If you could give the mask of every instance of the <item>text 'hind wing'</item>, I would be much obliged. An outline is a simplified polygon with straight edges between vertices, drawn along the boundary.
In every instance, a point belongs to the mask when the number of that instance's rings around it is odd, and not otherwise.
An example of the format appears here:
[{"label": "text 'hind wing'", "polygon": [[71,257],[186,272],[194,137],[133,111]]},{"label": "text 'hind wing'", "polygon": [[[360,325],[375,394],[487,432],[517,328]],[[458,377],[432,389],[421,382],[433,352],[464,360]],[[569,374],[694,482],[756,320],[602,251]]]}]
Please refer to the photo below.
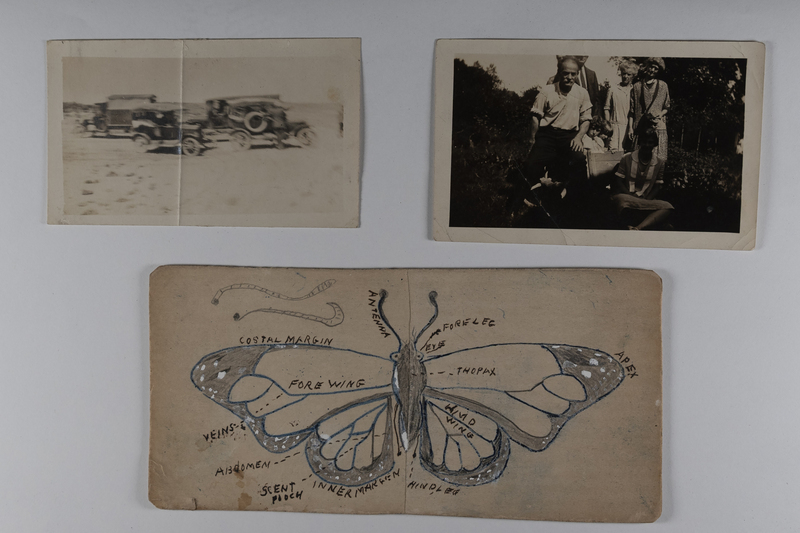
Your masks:
[{"label": "text 'hind wing'", "polygon": [[504,472],[510,453],[510,442],[508,437],[491,418],[484,415],[478,406],[468,407],[463,399],[452,396],[448,398],[437,397],[436,392],[427,388],[423,403],[423,423],[420,433],[419,456],[423,468],[446,482],[457,485],[472,486],[481,485],[496,480]]}]

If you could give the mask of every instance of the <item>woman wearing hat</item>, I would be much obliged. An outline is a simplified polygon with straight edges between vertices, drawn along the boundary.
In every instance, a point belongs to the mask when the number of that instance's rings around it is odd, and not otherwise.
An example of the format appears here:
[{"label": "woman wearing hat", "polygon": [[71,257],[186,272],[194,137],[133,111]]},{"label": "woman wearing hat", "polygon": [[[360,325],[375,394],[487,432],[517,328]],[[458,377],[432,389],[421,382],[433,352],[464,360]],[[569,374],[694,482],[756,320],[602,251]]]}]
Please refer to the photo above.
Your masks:
[{"label": "woman wearing hat", "polygon": [[667,157],[668,144],[667,140],[666,115],[670,107],[669,89],[665,81],[656,78],[665,71],[665,64],[663,59],[659,57],[651,57],[646,60],[640,72],[640,81],[636,82],[631,90],[631,103],[628,118],[628,136],[633,142],[634,149],[639,146],[638,137],[645,131],[649,129],[655,129],[658,136],[658,158],[665,161]]}]

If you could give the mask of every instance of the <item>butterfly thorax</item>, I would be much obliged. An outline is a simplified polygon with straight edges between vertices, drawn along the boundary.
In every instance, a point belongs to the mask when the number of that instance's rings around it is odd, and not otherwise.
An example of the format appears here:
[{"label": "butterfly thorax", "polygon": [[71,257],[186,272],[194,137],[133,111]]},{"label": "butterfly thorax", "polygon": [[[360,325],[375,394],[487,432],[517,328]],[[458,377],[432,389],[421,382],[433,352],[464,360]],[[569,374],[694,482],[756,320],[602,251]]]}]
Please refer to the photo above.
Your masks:
[{"label": "butterfly thorax", "polygon": [[415,349],[412,343],[402,344],[400,350],[393,355],[395,362],[394,373],[392,383],[393,391],[400,408],[400,432],[404,447],[407,451],[418,435],[422,420],[422,394],[427,382],[427,375],[425,367],[421,360],[421,353]]}]

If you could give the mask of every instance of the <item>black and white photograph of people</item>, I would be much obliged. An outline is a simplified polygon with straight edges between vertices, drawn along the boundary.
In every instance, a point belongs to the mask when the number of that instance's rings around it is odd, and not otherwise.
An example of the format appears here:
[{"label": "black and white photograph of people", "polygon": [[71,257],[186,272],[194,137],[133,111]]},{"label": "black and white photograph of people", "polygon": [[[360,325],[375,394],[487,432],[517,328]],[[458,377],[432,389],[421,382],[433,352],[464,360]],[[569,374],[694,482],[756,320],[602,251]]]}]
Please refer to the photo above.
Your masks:
[{"label": "black and white photograph of people", "polygon": [[726,58],[540,55],[464,54],[454,60],[452,140],[449,217],[450,227],[545,228],[723,232],[738,233],[740,225],[742,186],[742,152],[744,129],[744,98],[747,58]]}]

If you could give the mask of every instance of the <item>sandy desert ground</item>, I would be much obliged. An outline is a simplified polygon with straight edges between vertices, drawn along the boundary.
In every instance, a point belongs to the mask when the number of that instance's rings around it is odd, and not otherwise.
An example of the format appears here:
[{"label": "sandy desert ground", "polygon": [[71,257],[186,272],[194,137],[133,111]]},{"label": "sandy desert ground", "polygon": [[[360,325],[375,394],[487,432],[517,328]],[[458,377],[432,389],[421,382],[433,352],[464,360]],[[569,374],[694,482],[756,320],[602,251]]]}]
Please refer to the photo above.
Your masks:
[{"label": "sandy desert ground", "polygon": [[143,154],[135,152],[131,139],[124,137],[83,137],[73,132],[78,120],[78,116],[67,116],[62,123],[63,143],[64,215],[175,215],[177,225],[181,215],[225,215],[329,213],[341,211],[343,204],[343,140],[340,128],[340,106],[333,104],[296,104],[288,111],[290,121],[306,120],[316,135],[315,143],[306,147],[287,141],[284,149],[278,149],[268,143],[254,143],[250,150],[236,152],[230,142],[223,142],[195,157],[180,155],[175,148],[162,148]]}]

